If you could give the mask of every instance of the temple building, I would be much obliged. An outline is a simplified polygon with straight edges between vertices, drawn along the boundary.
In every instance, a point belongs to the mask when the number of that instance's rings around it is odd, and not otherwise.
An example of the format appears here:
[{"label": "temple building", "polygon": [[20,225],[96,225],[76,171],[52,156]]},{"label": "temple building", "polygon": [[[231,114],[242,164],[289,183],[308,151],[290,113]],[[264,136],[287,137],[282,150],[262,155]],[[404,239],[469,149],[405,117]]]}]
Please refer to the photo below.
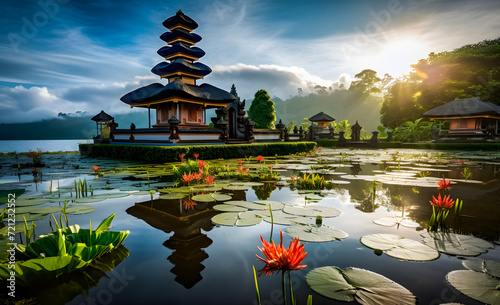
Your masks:
[{"label": "temple building", "polygon": [[169,45],[161,48],[156,52],[166,60],[153,67],[151,71],[162,79],[169,80],[167,85],[156,83],[137,89],[123,96],[120,100],[132,107],[139,107],[156,109],[156,123],[153,128],[169,127],[168,120],[174,116],[180,121],[179,128],[186,127],[208,127],[205,109],[225,107],[236,99],[228,92],[208,84],[197,85],[197,81],[211,73],[211,68],[197,61],[205,55],[204,51],[194,45],[202,39],[199,35],[191,32],[199,26],[194,20],[184,14],[179,10],[175,15],[165,20],[162,24],[169,30],[159,37]]}]

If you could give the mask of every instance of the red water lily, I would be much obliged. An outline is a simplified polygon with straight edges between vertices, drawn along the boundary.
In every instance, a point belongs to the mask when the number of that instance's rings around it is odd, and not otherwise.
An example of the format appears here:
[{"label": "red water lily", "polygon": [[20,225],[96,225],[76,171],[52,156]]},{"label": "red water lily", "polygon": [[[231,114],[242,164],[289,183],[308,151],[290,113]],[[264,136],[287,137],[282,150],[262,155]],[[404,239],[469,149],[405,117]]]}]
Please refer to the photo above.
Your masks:
[{"label": "red water lily", "polygon": [[184,158],[185,154],[183,153],[181,153],[178,155],[181,160]]},{"label": "red water lily", "polygon": [[276,164],[269,164],[269,167],[271,168]]},{"label": "red water lily", "polygon": [[321,150],[323,148],[319,147],[318,146],[318,150]]},{"label": "red water lily", "polygon": [[432,201],[430,201],[431,205],[435,206],[435,207],[448,209],[452,207],[453,207],[455,201],[450,198],[451,195],[446,195],[448,196],[441,197],[441,194],[439,194],[437,199],[434,195]]},{"label": "red water lily", "polygon": [[265,158],[261,155],[257,156],[256,159],[260,162],[262,162],[264,159]]},{"label": "red water lily", "polygon": [[92,168],[95,172],[97,175],[99,167],[100,166],[93,165]]},{"label": "red water lily", "polygon": [[191,174],[187,174],[186,172],[182,175],[181,180],[184,182],[189,182],[193,180],[193,175]]},{"label": "red water lily", "polygon": [[188,200],[183,202],[184,207],[186,210],[189,209],[194,209],[194,207],[198,204],[194,201],[192,200]]},{"label": "red water lily", "polygon": [[302,269],[308,265],[300,265],[308,253],[303,251],[305,246],[300,244],[298,237],[292,240],[288,249],[283,248],[283,234],[280,230],[280,242],[277,246],[273,241],[270,243],[266,241],[261,237],[263,248],[257,247],[265,255],[265,259],[255,255],[266,264],[262,270],[260,270],[260,275],[264,274],[268,275],[281,271],[283,272]]},{"label": "red water lily", "polygon": [[198,165],[199,169],[203,169],[205,167],[206,163],[205,161],[199,160],[198,161]]},{"label": "red water lily", "polygon": [[449,180],[445,180],[445,178],[443,175],[443,179],[442,181],[438,181],[438,185],[437,189],[439,189],[448,190],[452,188],[449,186],[451,181]]},{"label": "red water lily", "polygon": [[40,155],[37,153],[34,153],[27,155],[31,158],[36,158]]},{"label": "red water lily", "polygon": [[202,170],[197,173],[193,173],[193,175],[192,173],[193,179],[198,180],[200,180],[201,179],[203,175],[203,171]]},{"label": "red water lily", "polygon": [[199,153],[193,153],[193,155],[197,160],[199,156]]},{"label": "red water lily", "polygon": [[205,178],[205,181],[209,184],[211,184],[213,182],[214,178],[214,176],[209,176]]},{"label": "red water lily", "polygon": [[238,159],[238,162],[241,164],[243,161],[240,159]]},{"label": "red water lily", "polygon": [[238,169],[239,172],[242,173],[246,171],[246,168],[244,168],[240,166]]}]

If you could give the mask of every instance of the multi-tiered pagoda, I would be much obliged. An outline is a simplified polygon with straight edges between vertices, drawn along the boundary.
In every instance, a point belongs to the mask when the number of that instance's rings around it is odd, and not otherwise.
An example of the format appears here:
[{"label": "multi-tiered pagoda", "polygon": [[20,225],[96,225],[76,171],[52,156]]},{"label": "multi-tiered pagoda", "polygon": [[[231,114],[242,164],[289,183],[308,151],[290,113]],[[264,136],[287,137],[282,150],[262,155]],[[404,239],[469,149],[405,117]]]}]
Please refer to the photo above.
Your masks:
[{"label": "multi-tiered pagoda", "polygon": [[168,85],[156,83],[137,89],[123,96],[120,100],[132,107],[156,108],[156,123],[152,127],[169,127],[169,121],[174,115],[180,123],[178,127],[208,127],[206,117],[205,110],[210,108],[225,107],[236,99],[228,92],[208,84],[196,85],[197,80],[202,79],[212,71],[209,67],[197,61],[205,55],[204,51],[194,45],[202,39],[199,35],[191,32],[199,26],[195,21],[179,10],[175,15],[165,20],[162,24],[169,30],[159,37],[168,44],[156,52],[166,60],[156,65],[151,71],[157,75],[168,80]]}]

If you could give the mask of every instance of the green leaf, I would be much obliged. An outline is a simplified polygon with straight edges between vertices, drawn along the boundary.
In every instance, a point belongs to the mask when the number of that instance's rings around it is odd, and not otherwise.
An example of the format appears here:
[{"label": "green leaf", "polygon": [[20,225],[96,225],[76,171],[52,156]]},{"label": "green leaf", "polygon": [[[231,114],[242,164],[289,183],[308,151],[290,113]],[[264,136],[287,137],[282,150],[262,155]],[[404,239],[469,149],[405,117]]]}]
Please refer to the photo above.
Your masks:
[{"label": "green leaf", "polygon": [[443,253],[454,255],[471,256],[475,256],[488,251],[486,250],[495,247],[492,243],[476,237],[469,235],[439,232],[427,232],[420,235],[424,238],[423,243]]},{"label": "green leaf", "polygon": [[95,231],[96,233],[100,233],[106,231],[110,228],[112,222],[117,213],[114,213],[103,220]]},{"label": "green leaf", "polygon": [[160,195],[160,199],[172,200],[173,199],[182,199],[189,195],[186,193],[168,193],[170,194]]},{"label": "green leaf", "polygon": [[250,226],[255,225],[261,222],[262,218],[258,217],[256,214],[248,212],[236,213],[238,212],[226,212],[214,216],[211,220],[216,224],[220,225],[229,226]]},{"label": "green leaf", "polygon": [[202,195],[196,195],[191,198],[193,200],[199,202],[212,202],[217,201],[210,195],[212,194],[204,194]]},{"label": "green leaf", "polygon": [[482,272],[494,277],[500,278],[500,262],[494,261],[493,260],[481,259],[472,258],[472,259],[463,260],[462,263],[463,266],[471,270],[479,272]]},{"label": "green leaf", "polygon": [[254,203],[261,204],[265,205],[266,207],[270,205],[271,205],[271,209],[274,211],[281,210],[285,207],[285,204],[283,202],[268,200],[256,200],[258,201],[254,201]]},{"label": "green leaf", "polygon": [[218,205],[214,205],[213,208],[215,211],[228,212],[244,212],[248,210],[246,208],[233,205],[229,204],[216,204]]},{"label": "green leaf", "polygon": [[96,208],[91,206],[84,205],[82,206],[75,206],[67,208],[66,211],[67,214],[77,215],[90,213],[96,211]]},{"label": "green leaf", "polygon": [[291,206],[287,206],[282,210],[286,213],[301,216],[311,217],[315,217],[319,215],[325,218],[330,217],[336,217],[342,214],[342,211],[332,207],[311,205],[304,207]]},{"label": "green leaf", "polygon": [[247,201],[241,201],[237,200],[239,201],[226,201],[225,204],[229,204],[238,206],[246,208],[252,210],[263,210],[267,208],[267,206],[265,205]]},{"label": "green leaf", "polygon": [[428,261],[436,259],[439,257],[439,252],[428,246],[415,240],[407,239],[401,236],[393,234],[369,234],[361,237],[360,242],[364,245],[372,249],[385,251],[387,255],[403,260],[414,261]]},{"label": "green leaf", "polygon": [[500,279],[491,277],[487,274],[470,270],[457,270],[449,273],[446,276],[447,281],[455,288],[464,294],[471,298],[486,304],[500,304],[500,290],[497,289],[500,284]]},{"label": "green leaf", "polygon": [[232,196],[225,194],[217,193],[213,193],[215,194],[211,194],[211,197],[217,201],[227,201],[232,199]]},{"label": "green leaf", "polygon": [[315,242],[325,242],[344,239],[348,237],[348,234],[343,231],[335,229],[331,227],[324,225],[318,227],[314,225],[295,225],[286,229],[286,233],[287,233],[293,237],[298,237],[300,241]]},{"label": "green leaf", "polygon": [[273,213],[273,218],[271,219],[270,211],[268,210],[257,210],[259,211],[254,212],[263,217],[263,220],[269,223],[279,224],[284,225],[288,225],[303,224],[305,225],[309,223],[311,219],[308,217],[297,216],[295,215],[284,213],[283,211],[277,210],[273,210],[272,215]]},{"label": "green leaf", "polygon": [[313,290],[322,295],[329,298],[341,301],[349,302],[355,300],[361,304],[398,304],[405,305],[416,304],[416,298],[409,290],[389,279],[379,274],[366,270],[353,267],[344,268],[344,270],[337,267],[328,266],[314,269],[306,275],[306,281]]},{"label": "green leaf", "polygon": [[420,224],[410,219],[402,217],[396,216],[387,216],[389,217],[384,217],[379,219],[373,220],[374,223],[378,225],[390,227],[397,225],[400,225],[406,227],[412,228],[416,228],[420,226]]}]

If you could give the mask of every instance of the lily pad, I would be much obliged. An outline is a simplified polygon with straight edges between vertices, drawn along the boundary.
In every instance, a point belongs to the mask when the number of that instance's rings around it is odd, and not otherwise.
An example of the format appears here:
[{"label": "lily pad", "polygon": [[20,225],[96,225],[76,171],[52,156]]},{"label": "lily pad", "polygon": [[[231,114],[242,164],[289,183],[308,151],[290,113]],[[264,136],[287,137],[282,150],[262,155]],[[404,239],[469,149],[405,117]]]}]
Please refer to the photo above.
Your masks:
[{"label": "lily pad", "polygon": [[217,201],[210,195],[212,194],[204,194],[202,195],[196,195],[191,198],[193,200],[199,202],[212,202]]},{"label": "lily pad", "polygon": [[335,229],[331,227],[324,225],[318,227],[314,225],[296,225],[286,229],[286,233],[287,233],[293,237],[298,237],[300,241],[317,242],[325,242],[344,239],[348,237],[348,234],[343,231]]},{"label": "lily pad", "polygon": [[218,204],[213,206],[213,209],[217,211],[226,212],[246,212],[247,210],[246,208],[229,204]]},{"label": "lily pad", "polygon": [[424,238],[423,243],[443,253],[454,255],[469,256],[476,256],[487,251],[487,249],[495,247],[492,243],[476,237],[469,235],[439,232],[427,232],[420,235]]},{"label": "lily pad", "polygon": [[254,201],[254,203],[265,205],[267,207],[269,207],[270,204],[273,211],[281,210],[284,208],[285,204],[281,202],[277,201],[267,200],[256,200],[258,201]]},{"label": "lily pad", "polygon": [[379,219],[373,220],[374,223],[383,226],[391,227],[396,225],[400,226],[399,225],[410,228],[416,228],[420,226],[420,224],[411,220],[411,219],[401,217],[397,216],[387,216],[389,217],[384,217]]},{"label": "lily pad", "polygon": [[241,190],[245,191],[249,189],[250,187],[251,186],[239,185],[229,185],[229,186],[222,188],[225,190],[230,190],[232,191],[237,190]]},{"label": "lily pad", "polygon": [[500,304],[500,280],[483,273],[470,270],[457,270],[449,273],[446,276],[447,281],[455,288],[464,294],[471,298],[486,304]]},{"label": "lily pad", "polygon": [[372,249],[386,251],[387,255],[403,260],[414,261],[428,261],[436,259],[439,257],[439,252],[432,248],[420,242],[402,237],[403,236],[392,234],[370,234],[361,237],[360,242],[364,245]]},{"label": "lily pad", "polygon": [[260,210],[255,212],[262,217],[265,222],[284,225],[307,224],[310,222],[311,218],[307,217],[298,216],[290,214],[284,213],[283,211],[279,210],[272,210],[273,218],[271,219],[269,210]]},{"label": "lily pad", "polygon": [[171,194],[160,195],[159,199],[165,199],[169,200],[174,199],[182,199],[189,195],[186,193],[169,193]]},{"label": "lily pad", "polygon": [[61,207],[37,207],[39,208],[34,208],[29,211],[29,213],[34,214],[47,214],[60,212],[63,208]]},{"label": "lily pad", "polygon": [[487,274],[494,277],[500,278],[500,262],[495,261],[491,260],[479,259],[468,259],[462,261],[462,265],[467,268],[474,271],[486,273]]},{"label": "lily pad", "polygon": [[44,198],[39,198],[37,199],[32,199],[24,200],[20,199],[16,200],[16,207],[25,206],[31,206],[43,204],[48,202],[50,201]]},{"label": "lily pad", "polygon": [[349,302],[355,300],[361,304],[396,304],[407,305],[416,304],[416,298],[409,290],[397,283],[379,274],[363,269],[352,267],[341,269],[337,267],[329,266],[314,269],[306,275],[306,281],[313,290],[322,295],[329,298],[341,301]]},{"label": "lily pad", "polygon": [[[24,228],[24,223],[22,224],[17,224],[14,226],[14,230],[8,228],[12,226],[6,226],[0,229],[0,234],[4,235],[8,235],[8,233],[14,233],[12,234],[20,233],[24,232],[25,226]],[[31,223],[28,223],[28,224],[29,229],[33,228],[32,227]]]},{"label": "lily pad", "polygon": [[66,209],[67,214],[77,215],[90,213],[96,211],[96,208],[91,206],[85,205],[81,206],[76,206],[70,207]]},{"label": "lily pad", "polygon": [[32,214],[29,213],[25,214],[16,214],[15,217],[15,222],[24,222],[24,218],[28,222],[39,220],[44,218],[48,215],[46,214]]},{"label": "lily pad", "polygon": [[248,212],[236,213],[238,212],[226,212],[214,216],[211,220],[215,223],[220,225],[229,226],[250,226],[258,224],[263,220],[255,214]]},{"label": "lily pad", "polygon": [[254,202],[244,201],[227,201],[224,203],[243,207],[252,210],[263,210],[269,207],[265,206],[267,205],[259,204]]},{"label": "lily pad", "polygon": [[288,206],[283,209],[284,212],[290,214],[301,216],[312,217],[319,215],[323,217],[337,217],[343,213],[338,209],[331,207],[311,205],[304,207],[292,206]]},{"label": "lily pad", "polygon": [[97,198],[91,197],[83,197],[74,200],[75,203],[91,203],[98,202],[106,200],[106,198],[98,197]]},{"label": "lily pad", "polygon": [[213,193],[215,194],[211,194],[211,197],[217,201],[224,201],[231,200],[232,198],[232,196],[225,194],[217,193]]}]

